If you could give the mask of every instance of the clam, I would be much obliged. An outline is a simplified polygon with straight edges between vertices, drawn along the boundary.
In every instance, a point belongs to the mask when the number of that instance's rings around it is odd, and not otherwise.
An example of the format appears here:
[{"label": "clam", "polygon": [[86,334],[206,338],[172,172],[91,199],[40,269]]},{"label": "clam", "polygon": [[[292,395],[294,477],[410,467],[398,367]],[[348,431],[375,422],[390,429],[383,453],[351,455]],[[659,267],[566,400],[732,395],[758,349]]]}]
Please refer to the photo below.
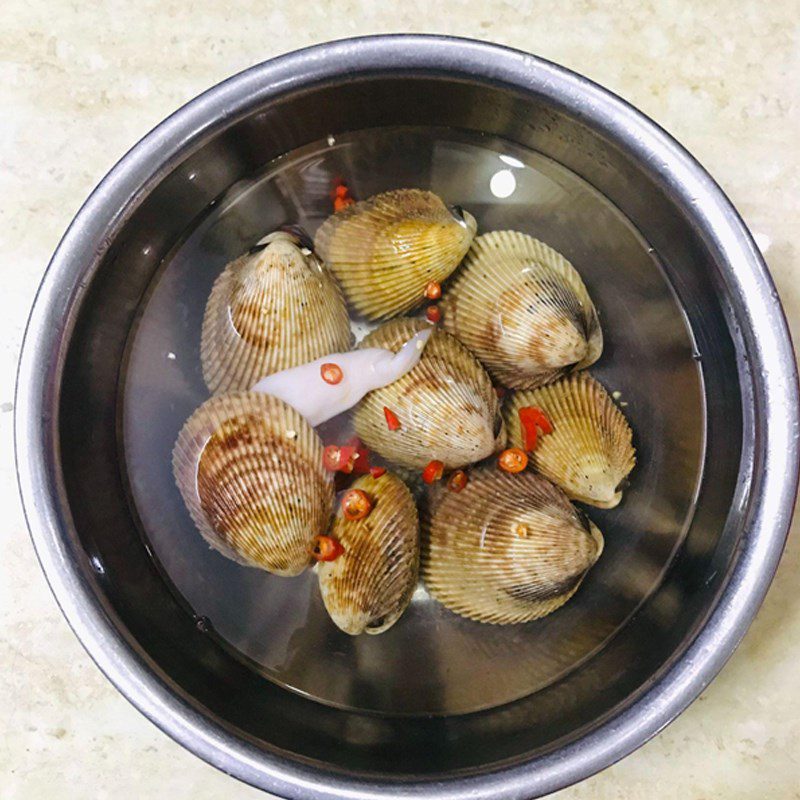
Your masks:
[{"label": "clam", "polygon": [[468,485],[457,494],[439,486],[434,492],[423,525],[422,548],[422,571],[425,584],[432,596],[453,612],[477,621],[498,624],[526,622],[545,616],[563,605],[577,590],[588,571],[598,559],[603,549],[603,537],[597,528],[573,506],[563,492],[544,478],[530,471],[509,476],[491,466],[473,469]]},{"label": "clam", "polygon": [[[355,431],[364,443],[384,457],[400,466],[417,470],[424,468],[431,460],[441,460],[446,468],[461,467],[487,457],[503,445],[506,436],[498,400],[488,375],[471,353],[453,337],[436,327],[426,345],[419,363],[399,379],[385,387],[369,392],[356,407],[354,417]],[[429,327],[423,320],[403,318],[387,322],[365,337],[359,346],[385,348],[395,352],[414,334]],[[395,418],[399,428],[392,430],[387,421],[387,412]]]},{"label": "clam", "polygon": [[600,383],[586,372],[580,372],[535,390],[514,392],[507,400],[504,415],[512,446],[525,447],[525,435],[520,423],[519,409],[527,407],[538,408],[546,414],[553,428],[552,432],[538,439],[535,449],[529,453],[529,464],[540,473],[559,486],[573,499],[602,508],[613,508],[621,501],[623,484],[635,464],[635,450],[632,444],[632,431],[623,414]]},{"label": "clam", "polygon": [[421,302],[428,282],[442,282],[452,273],[467,252],[477,227],[475,219],[457,206],[450,208],[434,193],[417,189],[402,189],[379,194],[333,214],[319,229],[315,238],[316,249],[339,280],[352,307],[359,313],[370,319],[385,319],[409,310]]},{"label": "clam", "polygon": [[336,282],[310,250],[302,246],[299,237],[290,232],[278,231],[266,236],[251,251],[228,264],[215,282],[207,303],[202,327],[201,358],[204,379],[211,393],[248,389],[264,376],[309,362],[328,353],[349,350],[352,340],[349,319],[343,296]]},{"label": "clam", "polygon": [[556,379],[570,370],[584,368],[600,358],[603,342],[597,312],[577,271],[562,255],[534,238],[514,230],[485,233],[475,239],[462,267],[442,302],[445,328],[460,339],[480,360],[492,376],[504,385],[513,388],[533,388]]},{"label": "clam", "polygon": [[198,530],[211,546],[240,563],[261,568],[278,575],[297,575],[310,563],[311,543],[316,535],[323,533],[329,521],[333,502],[333,486],[331,476],[323,467],[321,443],[317,435],[299,413],[277,398],[255,393],[243,392],[213,397],[200,406],[183,426],[173,450],[173,473],[184,502]]},{"label": "clam", "polygon": [[317,567],[320,589],[325,606],[334,623],[344,632],[352,635],[381,633],[393,625],[408,606],[417,582],[419,561],[419,529],[416,503],[402,480],[389,472],[377,478],[367,474],[356,481],[351,488],[365,492],[372,501],[372,511],[362,520],[347,520],[340,507],[329,534],[344,548],[341,554],[332,561],[320,561]]}]

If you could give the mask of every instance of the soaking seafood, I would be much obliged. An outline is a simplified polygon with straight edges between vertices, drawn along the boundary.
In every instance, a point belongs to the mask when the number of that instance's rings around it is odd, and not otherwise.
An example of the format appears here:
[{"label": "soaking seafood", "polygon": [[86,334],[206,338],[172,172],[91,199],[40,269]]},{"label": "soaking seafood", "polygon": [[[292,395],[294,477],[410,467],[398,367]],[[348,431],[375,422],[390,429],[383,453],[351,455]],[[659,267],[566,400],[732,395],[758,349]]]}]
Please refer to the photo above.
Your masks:
[{"label": "soaking seafood", "polygon": [[428,284],[445,280],[461,261],[469,247],[477,227],[475,219],[460,207],[450,208],[434,193],[417,189],[401,189],[383,193],[349,206],[331,216],[319,229],[315,238],[315,247],[342,285],[348,300],[355,310],[369,319],[384,319],[407,311],[423,301]]},{"label": "soaking seafood", "polygon": [[596,526],[574,507],[563,492],[544,478],[531,472],[510,475],[487,466],[472,470],[467,484],[458,494],[439,486],[435,490],[423,525],[422,548],[422,572],[426,586],[432,595],[450,610],[477,621],[500,624],[524,622],[543,617],[563,605],[577,590],[586,574],[598,559],[603,549],[603,538]]},{"label": "soaking seafood", "polygon": [[602,334],[596,310],[577,271],[562,255],[533,237],[514,231],[498,231],[484,234],[475,239],[462,267],[445,296],[442,306],[445,328],[460,339],[480,360],[492,376],[504,385],[513,388],[533,388],[554,380],[566,372],[588,366],[598,359],[602,351]]},{"label": "soaking seafood", "polygon": [[[371,448],[402,467],[422,469],[433,460],[440,460],[446,468],[458,468],[485,458],[503,445],[506,435],[499,408],[499,402],[486,372],[468,350],[453,337],[439,329],[434,329],[418,364],[397,381],[367,394],[355,409],[354,422],[357,435]],[[424,321],[404,318],[387,322],[364,338],[360,347],[380,347],[395,351],[414,334],[429,327]]]},{"label": "soaking seafood", "polygon": [[432,330],[431,328],[418,331],[396,352],[380,348],[364,348],[350,352],[329,354],[309,363],[270,375],[254,384],[252,390],[281,398],[301,413],[310,424],[315,426],[351,408],[369,391],[389,385],[411,370],[419,361]]},{"label": "soaking seafood", "polygon": [[201,358],[204,379],[211,393],[248,389],[258,380],[269,374],[304,364],[325,354],[348,349],[352,342],[349,318],[343,296],[335,281],[309,249],[302,246],[298,235],[285,231],[276,231],[263,238],[251,251],[230,263],[216,280],[207,303],[202,327]]},{"label": "soaking seafood", "polygon": [[256,393],[243,392],[212,397],[197,409],[181,430],[173,451],[173,471],[178,488],[197,528],[211,546],[240,563],[261,568],[278,575],[297,575],[309,565],[311,543],[315,536],[324,532],[330,518],[333,498],[332,477],[323,468],[321,443],[316,433],[298,412],[279,399]]},{"label": "soaking seafood", "polygon": [[529,455],[530,464],[540,473],[558,485],[573,499],[603,508],[612,508],[621,501],[623,483],[635,465],[635,451],[632,444],[632,431],[623,414],[600,383],[586,372],[580,372],[535,390],[515,392],[508,398],[504,414],[511,444],[525,448],[525,433],[520,422],[520,409],[534,407],[544,412],[552,425],[552,432],[541,438]]},{"label": "soaking seafood", "polygon": [[330,560],[321,559],[317,567],[320,588],[325,606],[335,624],[350,635],[382,633],[393,625],[408,606],[417,582],[419,559],[419,537],[417,509],[412,495],[400,479],[388,472],[377,478],[367,475],[356,480],[351,491],[364,492],[370,499],[372,505],[367,516],[349,521],[341,507],[337,512],[329,536],[342,547],[342,552]]}]

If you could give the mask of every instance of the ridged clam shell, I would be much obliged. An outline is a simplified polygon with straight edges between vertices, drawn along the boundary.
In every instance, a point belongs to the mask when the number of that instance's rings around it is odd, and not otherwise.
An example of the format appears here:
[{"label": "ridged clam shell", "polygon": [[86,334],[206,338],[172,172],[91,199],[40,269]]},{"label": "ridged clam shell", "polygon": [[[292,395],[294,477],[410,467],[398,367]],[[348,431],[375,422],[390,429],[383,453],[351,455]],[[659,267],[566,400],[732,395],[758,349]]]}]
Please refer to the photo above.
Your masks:
[{"label": "ridged clam shell", "polygon": [[462,267],[443,298],[444,327],[470,348],[496,380],[511,388],[533,388],[551,381],[570,370],[584,368],[600,358],[603,342],[597,312],[577,271],[563,256],[545,244],[528,235],[514,231],[499,231],[483,234],[475,239]]},{"label": "ridged clam shell", "polygon": [[214,284],[206,306],[201,336],[201,359],[204,379],[211,393],[249,389],[260,379],[270,374],[306,363],[329,353],[349,350],[352,342],[349,318],[342,293],[333,278],[310,251],[301,247],[295,235],[279,231],[262,239],[263,249],[244,255],[228,264]]},{"label": "ridged clam shell", "polygon": [[603,538],[598,529],[571,504],[564,493],[544,478],[528,471],[513,475],[501,472],[492,465],[472,470],[468,485],[458,494],[438,486],[435,491],[423,525],[422,544],[422,574],[431,595],[453,612],[477,621],[498,624],[526,622],[545,616],[564,604],[576,591],[588,571],[598,559],[603,549]]},{"label": "ridged clam shell", "polygon": [[[506,435],[497,397],[487,373],[463,345],[441,329],[436,329],[428,341],[419,363],[400,379],[387,386],[368,393],[356,408],[354,416],[355,431],[366,445],[402,467],[421,469],[432,460],[441,460],[447,468],[461,467],[489,456],[504,444]],[[363,339],[360,347],[382,347],[396,352],[403,343],[429,324],[421,320],[402,318],[385,323]],[[396,413],[401,425],[400,430],[390,431],[385,420],[384,406]]]},{"label": "ridged clam shell", "polygon": [[386,319],[408,310],[423,301],[426,285],[431,281],[444,281],[454,270],[467,252],[477,227],[475,219],[466,211],[449,209],[440,198],[431,192],[417,189],[401,189],[380,194],[339,211],[326,220],[315,235],[315,247],[342,285],[348,300],[356,311],[370,319]]},{"label": "ridged clam shell", "polygon": [[335,624],[343,631],[352,635],[381,633],[393,625],[408,606],[417,583],[419,563],[419,529],[417,509],[413,497],[403,482],[391,473],[386,473],[378,479],[366,474],[351,485],[367,493],[374,503],[373,509],[364,520],[350,521],[344,518],[340,508],[329,533],[344,547],[344,552],[332,562],[320,562],[317,566],[320,588],[325,606]]},{"label": "ridged clam shell", "polygon": [[537,447],[529,455],[529,462],[533,468],[558,485],[573,499],[602,508],[613,508],[620,502],[622,495],[620,486],[633,468],[636,462],[631,429],[623,414],[600,383],[586,372],[580,372],[535,390],[514,392],[507,399],[504,413],[511,446],[524,447],[524,434],[520,425],[519,408],[536,406],[546,413],[553,426],[553,432],[538,438]]},{"label": "ridged clam shell", "polygon": [[240,563],[261,568],[279,575],[297,575],[310,563],[311,543],[315,535],[324,533],[332,512],[333,488],[331,476],[322,466],[322,445],[316,433],[294,409],[276,398],[256,393],[243,392],[213,397],[200,406],[182,428],[173,451],[173,474],[186,506],[199,531],[211,546]]}]

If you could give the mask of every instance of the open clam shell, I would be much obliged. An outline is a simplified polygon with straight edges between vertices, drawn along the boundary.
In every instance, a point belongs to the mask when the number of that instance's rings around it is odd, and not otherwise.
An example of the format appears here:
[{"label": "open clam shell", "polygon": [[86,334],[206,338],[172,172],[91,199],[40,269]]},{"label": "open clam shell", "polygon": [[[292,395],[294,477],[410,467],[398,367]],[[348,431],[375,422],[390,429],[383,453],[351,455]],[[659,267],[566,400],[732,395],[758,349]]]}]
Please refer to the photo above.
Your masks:
[{"label": "open clam shell", "polygon": [[577,271],[563,256],[545,244],[528,235],[514,231],[495,231],[476,237],[463,266],[447,291],[442,304],[445,328],[460,339],[479,359],[494,378],[510,388],[533,388],[551,381],[571,370],[584,368],[598,359],[602,351],[603,341],[597,312]]},{"label": "open clam shell", "polygon": [[452,611],[476,621],[499,624],[526,622],[545,616],[563,605],[577,590],[588,571],[598,559],[603,549],[603,537],[597,528],[571,504],[563,492],[544,478],[532,472],[509,475],[490,466],[473,470],[468,485],[457,495],[440,486],[435,490],[423,522],[422,543],[422,571],[425,584],[432,596]]},{"label": "open clam shell", "polygon": [[401,189],[383,193],[348,207],[332,215],[319,229],[315,238],[316,249],[339,280],[350,303],[356,311],[370,319],[385,319],[411,309],[423,300],[426,286],[431,281],[441,282],[451,274],[467,252],[477,227],[475,218],[458,207],[450,208],[434,193],[417,189]]},{"label": "open clam shell", "polygon": [[372,510],[366,518],[357,521],[347,520],[339,509],[329,534],[344,547],[343,553],[331,562],[320,562],[317,566],[320,588],[325,606],[335,624],[343,631],[352,635],[381,633],[391,627],[406,609],[417,584],[419,564],[419,529],[417,509],[413,497],[403,482],[391,473],[386,473],[377,479],[367,474],[355,481],[352,488],[365,491],[374,504]]},{"label": "open clam shell", "polygon": [[255,393],[243,392],[213,397],[200,406],[182,428],[173,451],[173,474],[186,506],[197,528],[211,546],[240,563],[285,576],[300,574],[309,564],[312,539],[326,530],[332,510],[333,488],[331,475],[323,469],[321,442],[316,433],[296,411],[277,398]]},{"label": "open clam shell", "polygon": [[504,413],[511,446],[525,447],[524,432],[520,425],[519,410],[525,407],[537,407],[546,413],[553,427],[552,433],[539,438],[535,449],[529,453],[529,462],[533,468],[558,485],[573,499],[602,508],[613,508],[621,501],[623,484],[636,463],[631,429],[623,414],[600,383],[586,372],[580,372],[535,390],[514,392],[507,398]]},{"label": "open clam shell", "polygon": [[214,284],[206,306],[202,329],[201,358],[204,379],[212,393],[249,389],[260,379],[270,374],[306,363],[329,353],[348,350],[352,342],[349,318],[343,296],[334,279],[311,252],[302,246],[295,234],[279,231],[266,237],[250,252],[228,264]]},{"label": "open clam shell", "polygon": [[[432,460],[441,460],[447,468],[457,468],[483,459],[504,445],[506,436],[498,400],[487,373],[469,351],[453,337],[438,328],[433,332],[417,365],[397,381],[367,394],[356,407],[354,418],[356,432],[363,442],[389,460],[403,467],[421,469]],[[387,322],[364,338],[360,347],[380,347],[395,351],[414,334],[428,325],[425,321],[403,318]],[[383,408],[389,408],[400,422],[399,430],[389,430]]]}]

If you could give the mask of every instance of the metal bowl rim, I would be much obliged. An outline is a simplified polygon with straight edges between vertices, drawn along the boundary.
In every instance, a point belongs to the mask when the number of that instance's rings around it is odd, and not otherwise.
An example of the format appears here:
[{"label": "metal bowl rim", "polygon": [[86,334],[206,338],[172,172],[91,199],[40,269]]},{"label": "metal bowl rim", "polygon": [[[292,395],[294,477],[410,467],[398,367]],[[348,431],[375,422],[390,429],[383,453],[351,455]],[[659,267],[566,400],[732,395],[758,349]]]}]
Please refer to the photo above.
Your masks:
[{"label": "metal bowl rim", "polygon": [[[735,208],[707,173],[672,137],[626,102],[582,76],[540,58],[497,45],[453,37],[403,34],[342,40],[314,46],[264,62],[226,80],[188,103],[151,131],[116,164],[79,210],[50,261],[28,320],[18,371],[15,401],[15,445],[18,479],[26,518],[40,563],[63,614],[95,663],[127,699],[173,739],[227,773],[260,788],[286,797],[335,798],[435,797],[510,798],[540,796],[579,781],[626,756],[673,720],[709,683],[734,651],[762,602],[778,564],[791,519],[800,462],[797,372],[787,324],[767,267]],[[305,86],[357,76],[385,76],[393,73],[433,75],[502,86],[545,97],[624,146],[662,182],[725,259],[732,313],[741,322],[752,386],[751,408],[745,409],[756,430],[742,460],[755,468],[747,501],[741,552],[727,585],[698,635],[668,672],[624,710],[564,747],[522,763],[476,775],[411,782],[381,781],[333,773],[265,751],[233,735],[167,686],[153,665],[129,646],[108,610],[99,601],[74,552],[69,517],[60,487],[56,431],[57,378],[68,332],[67,323],[111,236],[137,201],[203,134],[227,125],[252,106]]]}]

